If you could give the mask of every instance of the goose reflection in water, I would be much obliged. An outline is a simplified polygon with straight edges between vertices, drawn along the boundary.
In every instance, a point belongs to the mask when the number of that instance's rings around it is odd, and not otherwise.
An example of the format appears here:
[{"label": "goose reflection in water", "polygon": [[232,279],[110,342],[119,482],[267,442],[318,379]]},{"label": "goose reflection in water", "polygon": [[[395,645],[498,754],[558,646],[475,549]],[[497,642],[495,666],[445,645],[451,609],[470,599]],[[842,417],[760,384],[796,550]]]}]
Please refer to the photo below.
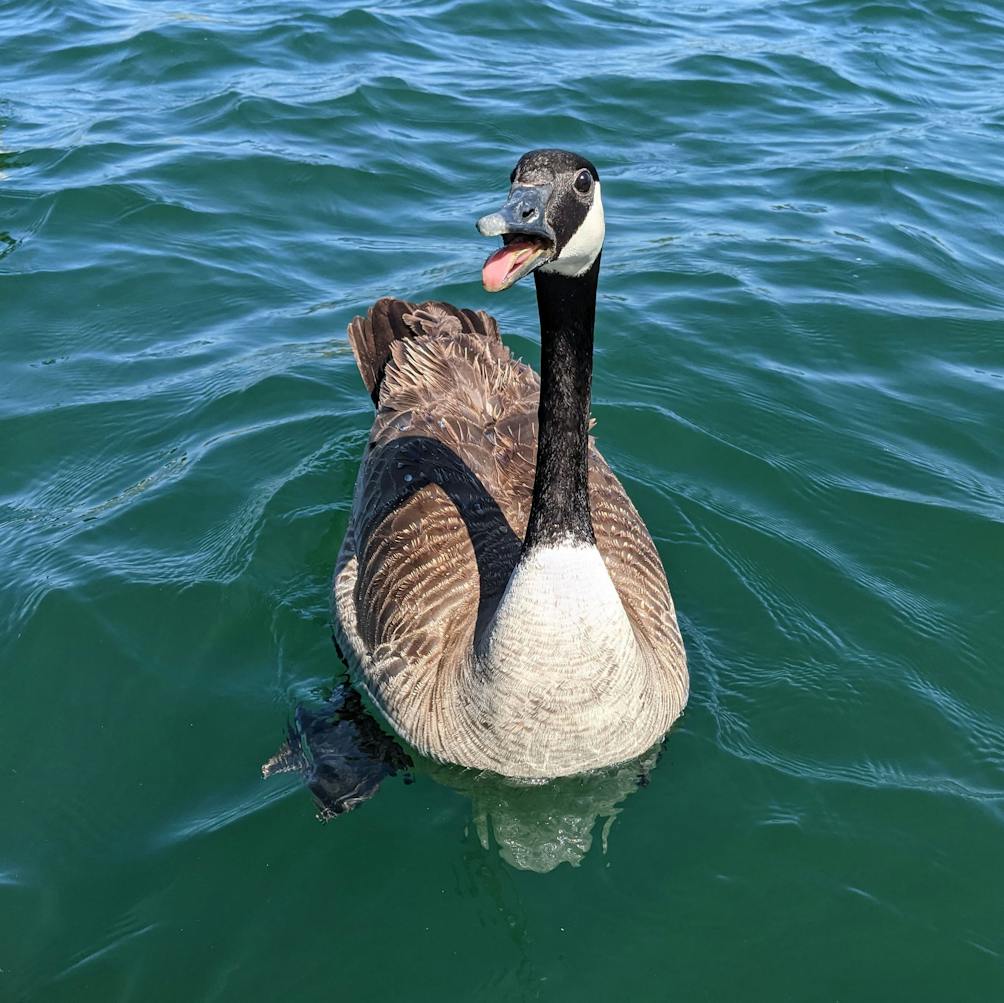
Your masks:
[{"label": "goose reflection in water", "polygon": [[263,777],[292,772],[299,773],[314,797],[319,818],[326,822],[374,797],[384,780],[399,776],[409,785],[419,773],[468,796],[472,804],[473,823],[483,849],[490,850],[493,840],[502,859],[517,869],[545,873],[565,862],[577,867],[591,849],[599,825],[602,850],[605,854],[611,829],[625,799],[647,783],[662,751],[662,741],[632,761],[584,774],[547,781],[524,782],[432,761],[407,752],[367,711],[357,691],[346,680],[337,685],[327,700],[313,708],[299,705],[281,749],[262,766]]}]

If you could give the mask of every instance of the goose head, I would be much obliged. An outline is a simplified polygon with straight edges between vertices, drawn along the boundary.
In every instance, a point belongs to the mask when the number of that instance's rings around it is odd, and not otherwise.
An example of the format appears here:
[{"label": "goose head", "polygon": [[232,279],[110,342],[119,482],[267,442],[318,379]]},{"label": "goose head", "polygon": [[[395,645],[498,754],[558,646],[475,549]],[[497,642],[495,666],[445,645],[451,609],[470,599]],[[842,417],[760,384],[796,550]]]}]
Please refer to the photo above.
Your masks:
[{"label": "goose head", "polygon": [[477,227],[483,236],[502,236],[503,246],[485,260],[482,273],[483,286],[490,292],[502,291],[533,271],[579,277],[591,268],[602,250],[605,228],[598,172],[591,162],[576,154],[556,149],[541,149],[528,152],[521,157],[510,177],[511,184],[508,199],[501,209],[478,220]]}]

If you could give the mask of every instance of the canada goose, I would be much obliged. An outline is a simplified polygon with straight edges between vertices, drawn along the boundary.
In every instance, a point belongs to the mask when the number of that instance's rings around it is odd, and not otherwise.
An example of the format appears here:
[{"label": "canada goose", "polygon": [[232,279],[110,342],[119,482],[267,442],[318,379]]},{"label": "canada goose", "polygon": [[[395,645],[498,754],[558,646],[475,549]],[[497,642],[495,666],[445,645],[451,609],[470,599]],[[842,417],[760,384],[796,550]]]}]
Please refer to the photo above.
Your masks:
[{"label": "canada goose", "polygon": [[660,739],[684,708],[688,693],[686,658],[663,568],[646,526],[588,435],[595,303],[604,227],[599,177],[591,162],[565,151],[546,149],[525,153],[513,170],[508,200],[499,212],[482,217],[476,226],[485,236],[502,236],[503,246],[486,259],[481,277],[488,292],[501,291],[533,271],[541,328],[541,377],[509,354],[490,315],[438,302],[416,304],[384,298],[347,328],[357,366],[378,410],[357,479],[353,510],[335,571],[332,598],[334,633],[356,680],[399,735],[417,751],[436,760],[531,780],[564,776],[632,759]]}]

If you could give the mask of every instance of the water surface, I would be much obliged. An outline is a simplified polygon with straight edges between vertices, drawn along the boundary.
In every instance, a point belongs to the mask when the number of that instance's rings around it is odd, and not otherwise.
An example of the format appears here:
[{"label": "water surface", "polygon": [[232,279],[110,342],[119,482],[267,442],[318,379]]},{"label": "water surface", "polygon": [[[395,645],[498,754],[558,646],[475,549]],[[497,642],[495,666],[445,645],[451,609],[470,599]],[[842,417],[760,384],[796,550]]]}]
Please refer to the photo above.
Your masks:
[{"label": "water surface", "polygon": [[[274,0],[20,2],[0,9],[0,565],[0,804],[0,998],[20,1001],[199,1000],[989,1000],[1004,997],[1004,688],[1000,685],[1004,387],[1004,75],[1004,17],[998,4],[953,0],[747,0],[728,4],[395,2],[368,8]],[[297,705],[318,706],[339,673],[327,630],[327,589],[372,411],[344,339],[346,322],[384,293],[492,309],[517,354],[539,360],[532,284],[490,299],[478,279],[488,248],[471,224],[501,199],[517,155],[541,144],[579,149],[599,165],[608,220],[598,315],[594,410],[599,443],[647,521],[668,569],[691,662],[693,698],[643,789],[609,803],[583,838],[590,850],[544,875],[519,869],[503,804],[417,769],[411,786],[394,777],[364,806],[323,826],[296,776],[259,777]],[[552,805],[511,795],[539,830],[571,803],[559,790]]]}]

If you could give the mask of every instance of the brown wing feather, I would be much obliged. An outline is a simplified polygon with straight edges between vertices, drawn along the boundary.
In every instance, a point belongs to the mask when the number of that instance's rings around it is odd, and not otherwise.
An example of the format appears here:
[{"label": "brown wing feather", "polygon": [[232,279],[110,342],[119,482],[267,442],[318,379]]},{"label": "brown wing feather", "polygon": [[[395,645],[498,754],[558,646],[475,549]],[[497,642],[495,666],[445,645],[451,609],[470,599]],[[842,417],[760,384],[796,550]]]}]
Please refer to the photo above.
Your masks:
[{"label": "brown wing feather", "polygon": [[[379,407],[357,482],[352,518],[336,571],[334,614],[341,641],[366,660],[366,687],[388,711],[382,692],[394,690],[394,703],[434,705],[438,691],[448,683],[445,675],[494,609],[518,557],[528,511],[533,472],[529,449],[534,445],[538,383],[533,371],[510,356],[491,317],[437,303],[416,304],[382,300],[349,327],[358,366]],[[437,728],[438,714],[428,713],[428,727]]]},{"label": "brown wing feather", "polygon": [[675,610],[662,562],[646,526],[621,484],[595,446],[591,442],[589,466],[591,516],[598,548],[639,639],[648,646],[656,664],[664,665],[677,676],[684,693],[687,687],[685,654],[677,623]]},{"label": "brown wing feather", "polygon": [[499,338],[496,321],[484,312],[457,308],[445,302],[431,301],[418,305],[406,301],[390,298],[381,298],[371,307],[365,317],[355,317],[348,327],[348,336],[362,379],[375,404],[379,404],[381,385],[386,365],[394,342],[419,337],[448,337],[455,334],[469,333],[495,340]]}]

